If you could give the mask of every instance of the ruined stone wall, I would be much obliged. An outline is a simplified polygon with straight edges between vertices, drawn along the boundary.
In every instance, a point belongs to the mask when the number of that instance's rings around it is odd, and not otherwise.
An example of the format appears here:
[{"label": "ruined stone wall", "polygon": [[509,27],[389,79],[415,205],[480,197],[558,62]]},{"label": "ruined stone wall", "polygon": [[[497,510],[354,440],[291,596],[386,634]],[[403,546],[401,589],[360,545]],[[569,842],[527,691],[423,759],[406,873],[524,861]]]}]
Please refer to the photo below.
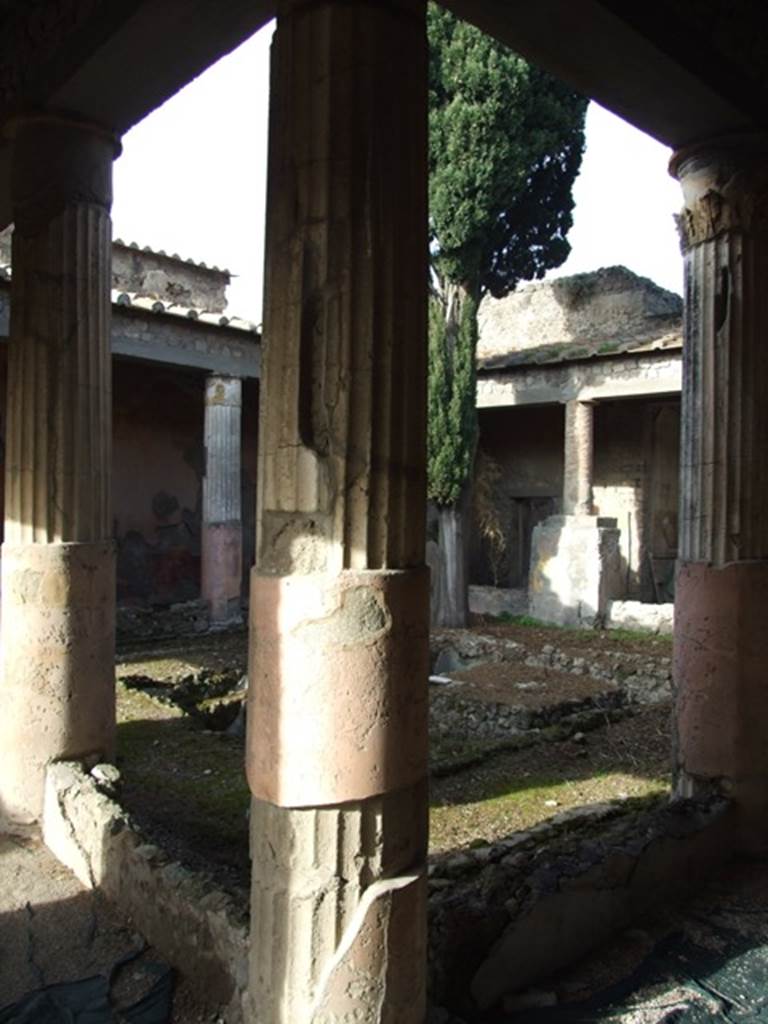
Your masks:
[{"label": "ruined stone wall", "polygon": [[126,245],[118,240],[112,244],[112,287],[118,290],[135,293],[178,305],[198,308],[213,312],[223,312],[227,305],[226,288],[230,281],[229,272],[168,255],[163,252],[156,252],[133,245]]},{"label": "ruined stone wall", "polygon": [[[679,446],[679,399],[637,399],[599,403],[595,406],[594,502],[596,515],[618,519],[625,597],[647,601],[671,601],[672,571],[676,552]],[[503,524],[506,547],[500,579],[495,576],[487,542],[482,541],[475,523],[470,548],[470,583],[515,587],[526,586],[531,532],[538,521],[561,510],[564,455],[563,447],[564,427],[563,405],[480,410],[480,449],[490,455],[501,472],[494,492],[498,519]],[[656,572],[657,586],[652,585],[651,570]]]},{"label": "ruined stone wall", "polygon": [[[226,289],[230,282],[230,272],[175,256],[170,256],[162,251],[155,252],[147,248],[142,249],[135,243],[127,245],[118,240],[112,243],[112,288],[156,299],[168,303],[219,313],[227,308]],[[12,226],[0,232],[0,266],[9,265],[11,261],[11,242]]]},{"label": "ruined stone wall", "polygon": [[644,552],[644,513],[646,452],[644,433],[644,402],[606,402],[595,407],[595,483],[593,489],[593,499],[595,514],[616,519],[620,534],[619,545],[620,549],[622,580],[624,587],[623,596],[638,599],[642,598],[641,575]]},{"label": "ruined stone wall", "polygon": [[682,316],[682,298],[619,266],[542,282],[529,283],[503,299],[485,298],[480,305],[478,355],[484,357],[534,348],[544,345],[585,344],[592,347],[632,338],[641,341],[679,330]]},{"label": "ruined stone wall", "polygon": [[[563,481],[563,452],[564,408],[561,404],[537,407],[480,410],[480,451],[489,456],[500,475],[492,488],[497,517],[504,528],[505,550],[494,566],[493,551],[474,526],[470,542],[470,579],[471,583],[512,587],[526,587],[530,552],[530,538],[533,527],[543,518],[560,510]],[[483,472],[483,460],[478,458],[478,471]]]},{"label": "ruined stone wall", "polygon": [[646,353],[603,359],[592,359],[575,362],[564,362],[542,366],[526,366],[480,373],[477,386],[477,407],[484,408],[502,406],[535,405],[578,399],[583,401],[627,397],[648,394],[679,394],[681,387],[681,350],[669,352]]}]

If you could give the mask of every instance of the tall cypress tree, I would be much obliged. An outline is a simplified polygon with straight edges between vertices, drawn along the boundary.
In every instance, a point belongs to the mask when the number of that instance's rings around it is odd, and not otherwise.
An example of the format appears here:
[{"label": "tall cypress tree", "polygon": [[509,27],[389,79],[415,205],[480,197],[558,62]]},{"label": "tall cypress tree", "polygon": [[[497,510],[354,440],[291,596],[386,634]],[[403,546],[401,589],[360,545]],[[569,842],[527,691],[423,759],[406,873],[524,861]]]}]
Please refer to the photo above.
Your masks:
[{"label": "tall cypress tree", "polygon": [[477,433],[475,402],[475,362],[478,306],[483,294],[506,295],[522,280],[537,278],[566,259],[570,249],[566,236],[572,224],[572,185],[581,164],[587,100],[440,6],[430,2],[428,16],[430,55],[430,212],[432,291],[430,303],[430,367],[428,401],[428,491],[439,512],[441,560],[436,625],[466,625],[467,599],[463,524]]}]

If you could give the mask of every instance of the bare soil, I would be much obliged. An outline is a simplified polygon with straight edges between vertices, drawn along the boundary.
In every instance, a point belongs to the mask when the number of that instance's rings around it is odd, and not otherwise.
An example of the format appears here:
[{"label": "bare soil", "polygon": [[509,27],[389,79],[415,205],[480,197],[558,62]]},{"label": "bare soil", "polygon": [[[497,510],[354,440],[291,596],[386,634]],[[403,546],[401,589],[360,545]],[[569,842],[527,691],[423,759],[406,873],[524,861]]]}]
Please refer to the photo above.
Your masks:
[{"label": "bare soil", "polygon": [[488,703],[506,704],[511,706],[537,709],[572,701],[578,701],[618,689],[615,683],[595,679],[587,675],[576,675],[572,673],[544,667],[535,667],[504,662],[500,663],[486,663],[451,673],[451,678],[462,682],[461,693],[462,697]]},{"label": "bare soil", "polygon": [[[489,749],[477,762],[431,782],[431,851],[436,852],[498,837],[527,827],[570,806],[613,799],[626,799],[661,792],[669,782],[669,709],[663,706],[643,709],[618,723],[606,717],[605,725],[580,737],[539,743],[520,750]],[[243,740],[203,729],[177,708],[159,703],[147,694],[118,685],[118,764],[123,775],[123,801],[146,831],[171,854],[194,868],[212,870],[229,889],[248,886],[248,791],[243,774]],[[542,707],[606,692],[616,684],[552,668],[532,667],[507,661],[480,665],[451,675],[462,680],[462,695],[483,702],[510,702],[527,707]],[[119,653],[118,678],[139,674],[161,681],[176,680],[201,671],[246,671],[247,635],[242,631],[160,643]],[[533,654],[548,645],[567,655],[610,664],[617,655],[641,655],[653,658],[670,657],[670,639],[614,632],[579,631],[526,625],[480,622],[469,633],[518,642]]]}]

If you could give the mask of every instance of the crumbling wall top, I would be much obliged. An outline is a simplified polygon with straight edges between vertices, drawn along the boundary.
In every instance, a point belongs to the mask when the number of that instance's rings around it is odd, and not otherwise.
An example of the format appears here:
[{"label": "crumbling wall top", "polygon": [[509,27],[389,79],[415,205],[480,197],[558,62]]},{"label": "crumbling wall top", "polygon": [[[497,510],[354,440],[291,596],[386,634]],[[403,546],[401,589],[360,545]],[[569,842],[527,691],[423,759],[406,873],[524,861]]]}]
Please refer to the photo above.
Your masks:
[{"label": "crumbling wall top", "polygon": [[[133,242],[127,243],[117,238],[112,245],[112,288],[119,293],[125,293],[161,302],[168,306],[176,306],[211,313],[223,313],[227,306],[226,290],[232,276],[228,270],[182,258],[177,254],[169,255],[163,250],[156,251]],[[0,231],[0,268],[10,266],[12,226]]]},{"label": "crumbling wall top", "polygon": [[[632,350],[664,342],[662,348],[681,345],[682,298],[619,265],[594,271],[526,285],[501,300],[486,295],[480,306],[478,356],[497,365],[507,356],[518,356],[511,361],[519,362],[521,353],[534,354],[532,350],[559,348],[557,361]],[[548,351],[545,361],[552,361],[555,353]]]},{"label": "crumbling wall top", "polygon": [[126,243],[117,238],[113,243],[112,268],[112,287],[118,291],[133,293],[167,303],[218,313],[223,312],[227,306],[226,289],[230,281],[230,271],[183,259],[177,254],[169,255],[163,250],[155,251],[148,247],[140,248],[136,242]]}]

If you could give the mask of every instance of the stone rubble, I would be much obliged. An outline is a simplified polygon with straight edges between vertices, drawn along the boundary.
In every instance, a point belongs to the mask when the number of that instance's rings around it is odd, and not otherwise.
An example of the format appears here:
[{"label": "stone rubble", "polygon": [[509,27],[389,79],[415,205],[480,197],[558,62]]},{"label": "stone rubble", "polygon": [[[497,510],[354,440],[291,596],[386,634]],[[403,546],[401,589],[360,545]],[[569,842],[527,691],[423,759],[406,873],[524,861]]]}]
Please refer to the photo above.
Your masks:
[{"label": "stone rubble", "polygon": [[[670,657],[630,652],[605,651],[586,656],[569,654],[552,644],[545,644],[537,652],[516,641],[459,630],[444,630],[433,634],[431,652],[434,677],[430,677],[430,732],[435,739],[464,733],[482,740],[505,740],[532,729],[544,729],[564,720],[573,721],[580,713],[628,711],[638,705],[664,703],[672,698],[672,670]],[[587,676],[606,684],[605,690],[594,696],[561,702],[537,709],[507,703],[480,701],[463,692],[461,682],[452,680],[451,674],[485,663],[524,665],[533,669],[553,669],[579,676]],[[528,683],[515,683],[517,689],[533,689],[547,684],[533,679]]]},{"label": "stone rubble", "polygon": [[522,833],[463,851],[431,856],[429,863],[429,979],[432,1001],[471,1019],[497,1005],[519,1009],[518,992],[528,998],[533,987],[559,967],[571,962],[627,923],[650,904],[682,893],[681,877],[696,882],[683,868],[696,860],[703,874],[729,855],[730,820],[728,802],[719,797],[708,801],[674,801],[659,797],[653,801],[617,801],[566,810]]}]

